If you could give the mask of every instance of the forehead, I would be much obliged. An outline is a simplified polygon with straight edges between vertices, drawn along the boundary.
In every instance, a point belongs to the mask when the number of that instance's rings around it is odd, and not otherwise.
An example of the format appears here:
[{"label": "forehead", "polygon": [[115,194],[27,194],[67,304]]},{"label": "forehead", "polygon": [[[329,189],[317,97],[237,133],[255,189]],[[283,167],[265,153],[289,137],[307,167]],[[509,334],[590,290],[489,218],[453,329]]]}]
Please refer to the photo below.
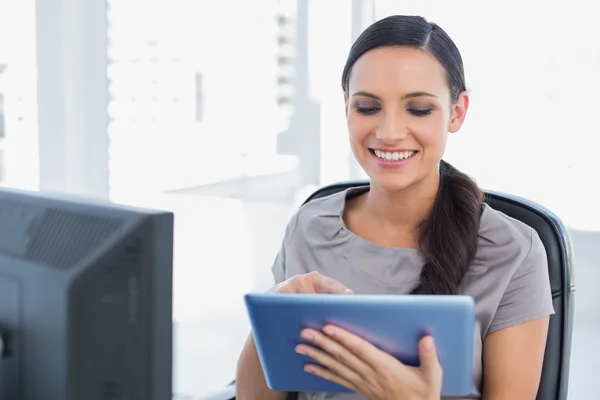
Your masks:
[{"label": "forehead", "polygon": [[383,96],[386,92],[405,93],[424,91],[434,94],[440,97],[449,95],[446,72],[442,65],[432,56],[428,53],[418,49],[407,47],[383,47],[368,51],[359,58],[354,65],[350,75],[349,86],[350,94],[359,91],[366,91]]}]

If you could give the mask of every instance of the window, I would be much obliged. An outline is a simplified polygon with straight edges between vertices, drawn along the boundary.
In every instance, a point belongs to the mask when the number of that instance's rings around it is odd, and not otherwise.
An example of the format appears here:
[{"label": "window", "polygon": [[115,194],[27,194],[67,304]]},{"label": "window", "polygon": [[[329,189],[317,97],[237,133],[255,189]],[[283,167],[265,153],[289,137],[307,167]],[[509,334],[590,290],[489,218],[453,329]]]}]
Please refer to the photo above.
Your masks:
[{"label": "window", "polygon": [[37,108],[35,54],[34,0],[28,0],[15,3],[0,0],[0,185],[24,189],[36,189],[38,185],[37,122]]}]

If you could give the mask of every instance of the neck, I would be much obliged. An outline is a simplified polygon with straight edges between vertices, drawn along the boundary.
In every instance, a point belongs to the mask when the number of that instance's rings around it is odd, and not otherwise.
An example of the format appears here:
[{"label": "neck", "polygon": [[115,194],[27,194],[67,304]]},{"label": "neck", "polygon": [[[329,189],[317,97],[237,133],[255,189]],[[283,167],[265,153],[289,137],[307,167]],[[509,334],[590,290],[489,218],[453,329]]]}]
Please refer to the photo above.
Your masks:
[{"label": "neck", "polygon": [[392,229],[407,232],[416,233],[421,223],[428,215],[433,206],[439,185],[439,172],[437,171],[420,182],[406,189],[395,191],[391,191],[380,186],[372,182],[370,189],[366,196],[364,205],[368,214],[383,227],[394,227]]}]

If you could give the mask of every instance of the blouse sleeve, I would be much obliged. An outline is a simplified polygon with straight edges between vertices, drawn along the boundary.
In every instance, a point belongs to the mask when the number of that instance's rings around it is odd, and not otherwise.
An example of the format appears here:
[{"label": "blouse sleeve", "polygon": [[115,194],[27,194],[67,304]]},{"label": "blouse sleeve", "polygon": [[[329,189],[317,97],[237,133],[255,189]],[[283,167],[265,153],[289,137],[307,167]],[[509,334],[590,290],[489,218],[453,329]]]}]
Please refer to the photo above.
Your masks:
[{"label": "blouse sleeve", "polygon": [[520,324],[548,315],[554,314],[546,251],[536,231],[531,229],[531,243],[529,253],[511,279],[503,295],[488,332],[489,333],[505,328]]}]

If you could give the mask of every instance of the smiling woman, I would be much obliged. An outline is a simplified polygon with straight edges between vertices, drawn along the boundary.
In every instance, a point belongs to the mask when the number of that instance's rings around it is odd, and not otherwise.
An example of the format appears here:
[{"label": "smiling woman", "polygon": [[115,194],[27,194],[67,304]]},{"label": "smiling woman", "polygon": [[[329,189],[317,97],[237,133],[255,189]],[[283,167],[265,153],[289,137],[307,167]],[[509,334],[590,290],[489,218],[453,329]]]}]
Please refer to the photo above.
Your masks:
[{"label": "smiling woman", "polygon": [[[310,202],[294,215],[287,228],[281,249],[274,264],[275,293],[320,293],[325,282],[337,294],[349,289],[357,294],[465,294],[475,299],[474,368],[472,391],[465,399],[534,399],[540,379],[549,318],[553,311],[546,256],[542,242],[533,229],[485,205],[481,191],[475,182],[443,160],[449,133],[457,133],[465,120],[469,106],[462,61],[458,49],[442,28],[420,17],[392,16],[372,24],[354,43],[342,75],[347,125],[353,154],[370,179],[370,187],[355,188]],[[370,343],[338,327],[326,326],[322,331],[306,330],[298,334],[315,344],[299,346],[297,351],[315,360],[305,370],[351,389],[354,394],[299,393],[299,399],[440,399],[442,375],[431,338],[426,336],[420,343],[420,368],[408,367]],[[237,399],[285,399],[287,394],[268,390],[262,373],[251,334],[238,361]]]},{"label": "smiling woman", "polygon": [[[351,147],[356,158],[371,180],[371,198],[380,198],[388,204],[370,208],[377,213],[391,213],[396,217],[404,215],[404,224],[408,231],[395,247],[422,247],[430,266],[424,268],[423,275],[427,277],[415,291],[425,293],[455,293],[468,265],[472,263],[477,247],[477,230],[482,209],[482,195],[474,182],[444,162],[440,170],[440,161],[445,151],[448,132],[457,132],[465,119],[469,103],[460,53],[446,33],[435,24],[430,24],[423,19],[399,16],[384,19],[368,28],[353,46],[342,76],[342,85],[346,101],[346,111]],[[346,214],[350,224],[354,222],[356,208],[361,208],[358,197],[355,202],[350,202]],[[414,200],[401,202],[395,199],[400,193],[403,198],[409,196]],[[452,214],[452,209],[459,207],[461,212]],[[446,246],[446,240],[453,240],[450,246]],[[440,181],[440,171],[444,178]]]}]

